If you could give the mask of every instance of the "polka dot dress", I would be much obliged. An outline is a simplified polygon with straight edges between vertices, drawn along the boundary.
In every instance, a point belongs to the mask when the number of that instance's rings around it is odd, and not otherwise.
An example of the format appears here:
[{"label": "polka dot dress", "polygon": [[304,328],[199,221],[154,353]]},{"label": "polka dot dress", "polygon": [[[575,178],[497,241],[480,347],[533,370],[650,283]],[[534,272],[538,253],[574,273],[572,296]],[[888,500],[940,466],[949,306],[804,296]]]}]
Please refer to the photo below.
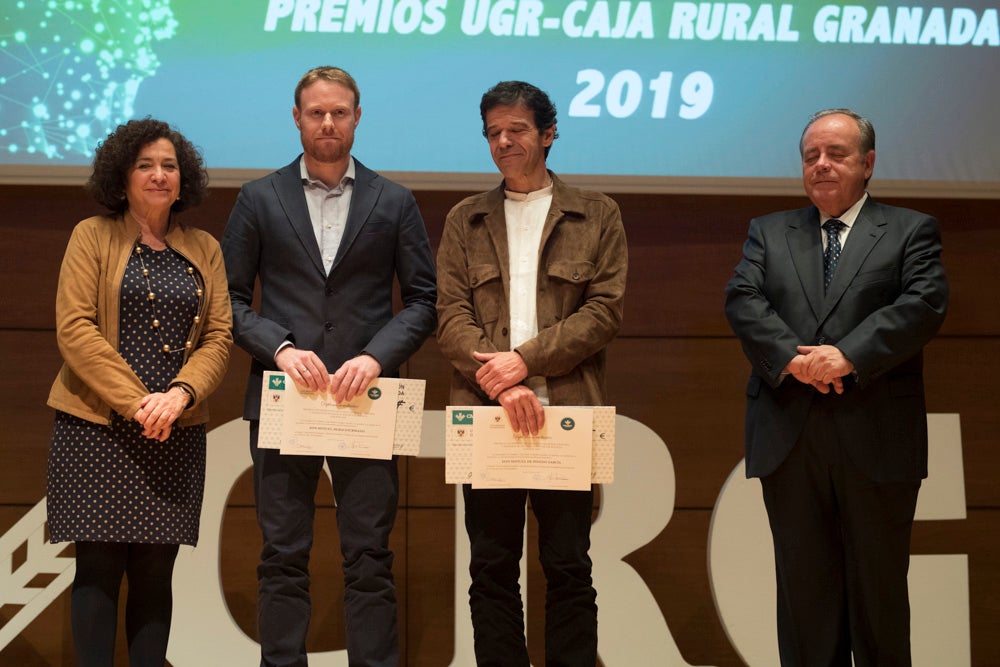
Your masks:
[{"label": "polka dot dress", "polygon": [[[141,424],[112,412],[111,426],[91,422],[57,411],[49,456],[47,500],[48,522],[52,542],[93,541],[196,545],[204,486],[206,433],[204,425],[174,427],[168,440],[163,443],[143,437]],[[188,271],[189,263],[171,249],[156,251],[140,243],[141,256],[134,252],[127,263],[120,296],[120,333],[119,352],[150,391],[164,391],[183,365],[184,347],[199,305],[196,280]],[[154,302],[148,299],[150,290],[157,296]],[[158,329],[153,327],[153,319],[160,321]],[[169,345],[172,352],[164,352],[164,345]]]}]

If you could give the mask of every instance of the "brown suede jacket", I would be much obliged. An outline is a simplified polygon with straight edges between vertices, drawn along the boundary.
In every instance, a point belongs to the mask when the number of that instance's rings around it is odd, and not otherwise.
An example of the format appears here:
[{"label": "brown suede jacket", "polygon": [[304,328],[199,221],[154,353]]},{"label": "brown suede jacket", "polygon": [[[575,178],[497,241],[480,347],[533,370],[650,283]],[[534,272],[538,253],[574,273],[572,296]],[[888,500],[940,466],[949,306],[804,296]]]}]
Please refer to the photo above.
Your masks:
[{"label": "brown suede jacket", "polygon": [[[527,365],[529,376],[545,376],[551,405],[600,405],[606,403],[605,376],[605,350],[621,326],[628,259],[625,233],[617,203],[603,194],[571,188],[553,175],[553,200],[544,225],[539,258],[537,298],[538,335],[516,349]],[[451,405],[478,405],[490,403],[474,378],[481,364],[472,357],[472,352],[510,351],[509,264],[503,185],[491,191],[471,196],[455,206],[448,215],[438,253],[438,342],[446,358],[455,366],[450,395]]]},{"label": "brown suede jacket", "polygon": [[[56,300],[56,329],[57,341],[64,363],[50,391],[47,405],[89,421],[108,424],[112,410],[131,420],[145,396],[150,393],[118,352],[120,286],[128,259],[140,234],[140,227],[127,211],[124,216],[114,218],[98,216],[81,221],[73,230],[61,267]],[[232,318],[223,258],[217,241],[205,231],[175,223],[171,224],[165,239],[167,244],[192,264],[204,282],[200,316],[191,333],[192,348],[184,352],[184,367],[171,382],[185,385],[192,394],[192,404],[176,422],[179,427],[208,422],[208,410],[204,399],[218,386],[226,372],[232,340],[231,328]]]}]

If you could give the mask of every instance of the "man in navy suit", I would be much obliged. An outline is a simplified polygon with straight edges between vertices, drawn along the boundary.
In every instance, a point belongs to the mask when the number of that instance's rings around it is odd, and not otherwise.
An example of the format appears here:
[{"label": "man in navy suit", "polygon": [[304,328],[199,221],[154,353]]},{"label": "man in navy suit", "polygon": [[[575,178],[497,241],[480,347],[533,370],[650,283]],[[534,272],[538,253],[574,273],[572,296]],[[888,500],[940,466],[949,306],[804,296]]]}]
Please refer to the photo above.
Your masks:
[{"label": "man in navy suit", "polygon": [[[351,154],[355,130],[361,118],[360,93],[352,76],[337,67],[320,67],[307,72],[296,87],[293,117],[305,152],[286,167],[242,187],[222,239],[234,317],[234,339],[253,356],[243,415],[249,421],[258,520],[263,537],[259,579],[258,622],[263,666],[307,665],[305,642],[310,616],[308,563],[313,536],[314,498],[324,457],[282,455],[278,450],[257,448],[262,372],[279,369],[305,388],[330,391],[338,402],[356,397],[378,376],[396,376],[400,367],[435,329],[436,276],[424,223],[411,192],[361,165]],[[350,665],[390,666],[399,663],[397,612],[389,540],[398,502],[397,461],[326,457],[333,481],[345,581],[345,625]],[[402,308],[393,313],[393,280],[398,280]],[[252,308],[256,280],[260,283],[260,309]]]},{"label": "man in navy suit", "polygon": [[753,368],[747,388],[746,454],[747,476],[760,478],[775,549],[779,648],[782,666],[851,665],[852,652],[856,666],[910,664],[909,607],[907,589],[910,537],[920,480],[927,476],[927,439],[922,350],[942,325],[948,301],[938,222],[926,214],[876,203],[865,191],[875,163],[875,137],[871,122],[848,109],[829,109],[813,115],[800,138],[803,184],[813,206],[752,219],[743,257],[726,289],[726,314]]}]

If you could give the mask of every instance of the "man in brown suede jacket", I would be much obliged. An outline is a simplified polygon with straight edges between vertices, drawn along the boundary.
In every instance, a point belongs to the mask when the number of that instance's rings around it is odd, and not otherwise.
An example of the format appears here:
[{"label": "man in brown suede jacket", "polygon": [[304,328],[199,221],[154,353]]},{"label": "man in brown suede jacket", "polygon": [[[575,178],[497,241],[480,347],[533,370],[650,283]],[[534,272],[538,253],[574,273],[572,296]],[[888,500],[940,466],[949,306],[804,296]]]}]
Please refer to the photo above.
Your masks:
[{"label": "man in brown suede jacket", "polygon": [[[438,343],[455,368],[450,393],[451,405],[502,405],[516,431],[536,434],[544,424],[544,405],[600,405],[605,403],[605,350],[620,328],[627,267],[627,245],[618,205],[605,195],[571,188],[547,170],[545,161],[556,134],[555,107],[544,92],[526,82],[501,82],[482,96],[481,115],[491,154],[505,181],[496,189],[464,199],[448,215],[438,255]],[[478,665],[528,666],[523,611],[518,582],[527,495],[539,524],[539,551],[547,582],[546,623],[546,665],[594,666],[597,656],[597,610],[589,549],[593,491],[463,488],[471,555],[470,601]]]}]

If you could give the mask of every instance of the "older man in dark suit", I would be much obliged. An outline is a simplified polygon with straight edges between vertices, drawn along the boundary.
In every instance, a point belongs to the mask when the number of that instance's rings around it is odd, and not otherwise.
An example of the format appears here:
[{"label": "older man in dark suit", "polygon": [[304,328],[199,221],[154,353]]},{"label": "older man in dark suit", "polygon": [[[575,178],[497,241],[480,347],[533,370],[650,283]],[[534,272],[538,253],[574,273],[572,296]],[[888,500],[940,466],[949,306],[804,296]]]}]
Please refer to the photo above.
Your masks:
[{"label": "older man in dark suit", "polygon": [[[259,581],[258,621],[263,665],[307,665],[305,642],[310,616],[308,565],[313,533],[314,497],[324,458],[286,455],[257,447],[263,370],[282,370],[304,388],[330,390],[338,401],[354,399],[379,375],[393,376],[435,329],[436,276],[425,227],[411,192],[364,167],[350,155],[361,113],[358,86],[347,72],[330,66],[309,70],[296,87],[293,115],[305,153],[284,168],[242,187],[222,240],[234,316],[234,340],[253,356],[243,417],[251,421],[251,449],[258,520],[263,536]],[[326,457],[332,477],[343,561],[347,647],[350,665],[390,666],[398,663],[397,613],[388,542],[397,509],[398,483],[396,461]],[[393,314],[393,279],[398,279],[403,308]],[[260,311],[253,310],[255,282],[260,279]]]},{"label": "older man in dark suit", "polygon": [[777,575],[778,637],[782,665],[851,665],[852,652],[856,666],[910,664],[907,576],[911,530],[920,480],[927,475],[927,439],[922,350],[940,328],[947,308],[948,288],[942,264],[939,225],[935,219],[919,212],[878,204],[865,191],[876,161],[872,123],[848,109],[830,109],[813,115],[800,140],[804,189],[814,206],[751,220],[744,256],[726,290],[726,314],[753,368],[747,388],[746,455],[748,477],[760,477],[774,543]]}]

